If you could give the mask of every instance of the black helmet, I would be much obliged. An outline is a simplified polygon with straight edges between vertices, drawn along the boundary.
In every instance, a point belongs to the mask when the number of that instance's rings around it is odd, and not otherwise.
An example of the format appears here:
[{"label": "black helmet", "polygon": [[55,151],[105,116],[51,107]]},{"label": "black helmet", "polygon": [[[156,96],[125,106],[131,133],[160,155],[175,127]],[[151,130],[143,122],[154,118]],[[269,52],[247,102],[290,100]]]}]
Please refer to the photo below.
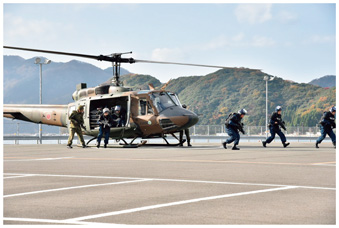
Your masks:
[{"label": "black helmet", "polygon": [[282,107],[281,106],[277,106],[275,110],[277,112],[282,110]]},{"label": "black helmet", "polygon": [[334,107],[331,107],[329,111],[332,112],[336,112],[336,106],[332,106]]},{"label": "black helmet", "polygon": [[237,112],[241,115],[246,115],[247,113],[246,109],[242,109]]}]

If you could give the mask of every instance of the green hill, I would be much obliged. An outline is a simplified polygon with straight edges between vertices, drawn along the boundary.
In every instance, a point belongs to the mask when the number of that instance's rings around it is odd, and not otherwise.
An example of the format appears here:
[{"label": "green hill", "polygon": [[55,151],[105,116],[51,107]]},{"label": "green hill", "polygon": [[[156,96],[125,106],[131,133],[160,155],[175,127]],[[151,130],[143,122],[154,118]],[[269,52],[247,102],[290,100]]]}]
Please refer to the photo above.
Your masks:
[{"label": "green hill", "polygon": [[[182,103],[186,104],[188,108],[196,113],[201,114],[199,124],[223,124],[226,117],[231,112],[235,112],[242,108],[247,110],[248,114],[244,120],[245,124],[261,126],[265,126],[265,82],[263,79],[266,74],[258,70],[254,70],[242,68],[234,68],[232,69],[223,69],[202,77],[181,77],[171,81],[166,89],[170,90],[177,93]],[[270,115],[278,104],[283,107],[283,118],[289,126],[295,126],[300,125],[309,126],[313,126],[317,124],[324,110],[329,109],[335,102],[336,88],[326,89],[313,85],[302,83],[301,84],[287,81],[277,77],[273,81],[269,81],[269,99],[268,106]]]}]

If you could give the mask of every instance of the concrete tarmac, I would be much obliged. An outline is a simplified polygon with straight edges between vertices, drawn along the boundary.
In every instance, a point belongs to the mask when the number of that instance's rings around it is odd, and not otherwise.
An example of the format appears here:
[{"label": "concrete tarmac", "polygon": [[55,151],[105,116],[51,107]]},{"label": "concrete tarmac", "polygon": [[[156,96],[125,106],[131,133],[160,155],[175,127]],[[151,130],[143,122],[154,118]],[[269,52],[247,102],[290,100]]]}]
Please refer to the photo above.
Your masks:
[{"label": "concrete tarmac", "polygon": [[336,224],[336,152],[331,143],[322,143],[319,149],[314,148],[314,143],[293,143],[285,149],[279,142],[269,144],[265,149],[258,143],[240,142],[241,151],[226,150],[219,144],[193,144],[192,148],[146,146],[138,148],[122,148],[115,146],[108,148],[79,148],[67,149],[65,145],[4,145],[4,224],[25,224],[42,225],[61,224],[65,225],[78,224],[95,224],[160,225],[167,224],[171,225],[248,224]]}]

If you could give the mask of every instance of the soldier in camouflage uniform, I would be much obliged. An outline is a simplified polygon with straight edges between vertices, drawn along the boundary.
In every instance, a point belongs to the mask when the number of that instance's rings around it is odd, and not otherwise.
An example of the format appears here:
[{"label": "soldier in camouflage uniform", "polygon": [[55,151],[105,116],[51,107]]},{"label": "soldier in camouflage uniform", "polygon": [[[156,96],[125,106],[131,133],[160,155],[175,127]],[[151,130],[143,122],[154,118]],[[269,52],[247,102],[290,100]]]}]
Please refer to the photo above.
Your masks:
[{"label": "soldier in camouflage uniform", "polygon": [[87,147],[84,140],[81,127],[82,128],[86,129],[84,125],[83,126],[84,122],[83,118],[84,110],[84,106],[81,106],[80,104],[77,111],[73,111],[69,117],[70,123],[69,136],[68,141],[67,148],[72,148],[72,143],[74,136],[74,135],[76,132],[81,143],[83,148],[85,148]]}]

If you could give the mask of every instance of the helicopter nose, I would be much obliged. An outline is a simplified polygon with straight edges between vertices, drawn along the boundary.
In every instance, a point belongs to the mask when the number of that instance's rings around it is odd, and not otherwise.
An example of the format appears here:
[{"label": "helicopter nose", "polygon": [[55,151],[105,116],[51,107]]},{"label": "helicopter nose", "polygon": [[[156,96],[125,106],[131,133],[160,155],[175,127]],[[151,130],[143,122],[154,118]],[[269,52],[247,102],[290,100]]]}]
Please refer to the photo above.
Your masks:
[{"label": "helicopter nose", "polygon": [[160,114],[159,119],[160,126],[164,129],[170,129],[181,130],[186,129],[196,124],[199,120],[198,116],[195,113],[180,107],[173,107],[165,110]]},{"label": "helicopter nose", "polygon": [[199,120],[199,117],[194,113],[190,113],[189,115],[185,115],[189,117],[189,119],[186,125],[187,128],[192,126],[196,124]]},{"label": "helicopter nose", "polygon": [[199,121],[199,117],[194,113],[188,110],[182,110],[184,111],[183,116],[188,117],[188,119],[186,123],[181,127],[182,129],[186,129],[192,126],[193,126]]}]

